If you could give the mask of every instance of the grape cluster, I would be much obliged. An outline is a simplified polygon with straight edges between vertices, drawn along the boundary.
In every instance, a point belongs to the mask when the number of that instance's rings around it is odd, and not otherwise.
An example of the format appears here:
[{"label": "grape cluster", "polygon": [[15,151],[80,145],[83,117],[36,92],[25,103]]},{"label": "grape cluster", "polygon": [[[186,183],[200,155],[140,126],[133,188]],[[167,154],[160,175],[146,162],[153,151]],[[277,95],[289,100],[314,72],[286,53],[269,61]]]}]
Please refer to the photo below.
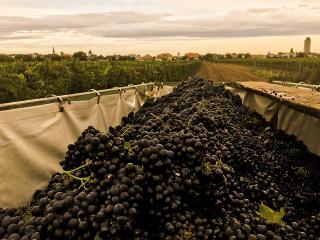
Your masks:
[{"label": "grape cluster", "polygon": [[[70,144],[64,160],[60,162],[64,172],[54,174],[51,179],[47,188],[36,192],[30,204],[17,209],[0,209],[0,238],[9,240],[48,239],[138,239],[190,240],[197,239],[248,239],[253,240],[320,239],[320,158],[307,151],[306,147],[294,138],[272,128],[256,113],[243,106],[239,97],[208,81],[196,78],[182,83],[170,94],[156,100],[149,99],[139,112],[124,118],[121,125],[115,128],[110,128],[108,133],[103,133],[91,127],[85,130],[74,144]],[[286,213],[281,222],[276,222],[258,215],[259,207],[262,203],[277,211],[284,207]]]}]

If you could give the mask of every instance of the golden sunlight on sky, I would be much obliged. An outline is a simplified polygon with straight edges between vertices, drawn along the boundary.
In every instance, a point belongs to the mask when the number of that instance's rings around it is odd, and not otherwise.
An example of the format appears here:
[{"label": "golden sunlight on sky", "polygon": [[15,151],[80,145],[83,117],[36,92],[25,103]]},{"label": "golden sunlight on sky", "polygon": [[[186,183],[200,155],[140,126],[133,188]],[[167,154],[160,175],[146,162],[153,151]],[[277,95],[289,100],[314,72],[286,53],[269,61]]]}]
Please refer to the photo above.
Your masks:
[{"label": "golden sunlight on sky", "polygon": [[87,52],[90,48],[95,54],[109,54],[148,53],[155,54],[160,52],[183,53],[188,51],[225,53],[230,52],[247,52],[265,54],[269,52],[289,51],[291,47],[296,51],[302,51],[304,38],[309,35],[312,40],[311,50],[315,52],[320,52],[320,7],[317,0],[287,0],[279,1],[271,0],[267,1],[257,0],[227,0],[223,1],[209,0],[165,0],[83,0],[73,1],[57,0],[53,1],[45,0],[1,0],[0,5],[1,9],[0,16],[0,53],[49,53],[54,45],[57,51],[72,52],[82,50]]}]

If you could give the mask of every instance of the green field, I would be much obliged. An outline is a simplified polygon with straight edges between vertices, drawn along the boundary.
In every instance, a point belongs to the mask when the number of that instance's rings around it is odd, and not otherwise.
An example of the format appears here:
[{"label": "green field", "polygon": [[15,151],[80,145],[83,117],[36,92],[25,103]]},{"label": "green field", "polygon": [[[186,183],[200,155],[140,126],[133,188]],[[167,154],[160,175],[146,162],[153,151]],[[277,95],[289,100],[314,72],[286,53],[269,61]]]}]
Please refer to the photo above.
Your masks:
[{"label": "green field", "polygon": [[218,62],[225,63],[239,64],[246,65],[252,67],[253,72],[262,77],[266,78],[270,80],[275,80],[297,82],[303,82],[311,84],[320,84],[320,58],[305,58],[283,59],[268,58],[266,59],[221,59],[217,60]]},{"label": "green field", "polygon": [[108,62],[104,61],[81,61],[77,60],[57,61],[48,60],[43,62],[9,62],[0,64],[0,103],[24,100],[44,97],[51,94],[60,95],[87,91],[93,88],[97,90],[109,88],[117,86],[125,86],[129,84],[138,84],[142,82],[176,82],[184,80],[190,76],[194,76],[199,68],[201,63],[196,61],[191,62],[185,61],[151,62],[123,61]]}]

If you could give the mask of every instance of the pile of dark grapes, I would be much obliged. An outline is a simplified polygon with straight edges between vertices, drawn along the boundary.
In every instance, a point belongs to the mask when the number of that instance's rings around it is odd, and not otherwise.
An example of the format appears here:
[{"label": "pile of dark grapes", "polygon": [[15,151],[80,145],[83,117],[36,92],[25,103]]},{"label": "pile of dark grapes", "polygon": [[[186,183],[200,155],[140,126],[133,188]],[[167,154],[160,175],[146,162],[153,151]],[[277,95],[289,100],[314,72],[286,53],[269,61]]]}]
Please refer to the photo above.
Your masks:
[{"label": "pile of dark grapes", "polygon": [[[31,202],[27,206],[16,209],[0,209],[0,238],[12,240],[43,239],[95,239],[154,239],[177,240],[210,239],[260,239],[320,239],[320,194],[319,167],[320,159],[308,152],[305,146],[294,138],[272,128],[256,113],[243,106],[239,97],[219,86],[202,79],[193,79],[181,83],[172,93],[157,100],[148,100],[137,114],[132,113],[124,119],[119,127],[109,129],[109,133],[103,133],[91,127],[85,130],[74,144],[69,144],[65,159],[60,163],[64,171],[53,175],[47,188],[36,192]],[[275,211],[285,208],[285,215],[281,224],[257,215],[261,202]]]}]

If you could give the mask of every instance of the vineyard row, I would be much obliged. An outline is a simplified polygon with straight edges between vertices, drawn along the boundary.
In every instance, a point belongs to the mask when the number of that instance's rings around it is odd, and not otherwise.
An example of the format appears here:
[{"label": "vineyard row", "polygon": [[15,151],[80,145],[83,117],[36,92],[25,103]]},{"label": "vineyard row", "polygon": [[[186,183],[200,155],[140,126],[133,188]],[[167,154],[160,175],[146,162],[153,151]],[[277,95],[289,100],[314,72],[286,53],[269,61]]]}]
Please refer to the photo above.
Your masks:
[{"label": "vineyard row", "polygon": [[320,60],[316,58],[308,58],[286,59],[278,59],[268,58],[266,59],[219,59],[218,62],[225,63],[241,64],[253,67],[253,72],[267,79],[272,80],[290,81],[297,82],[303,82],[311,84],[320,84]]},{"label": "vineyard row", "polygon": [[104,62],[94,61],[82,62],[74,60],[68,61],[23,62],[5,63],[0,64],[0,103],[17,101],[44,97],[51,94],[60,95],[87,91],[92,88],[98,90],[117,86],[121,87],[130,84],[138,84],[142,82],[178,82],[187,78],[195,75],[200,66],[201,62],[188,62],[186,61],[172,62]]}]

